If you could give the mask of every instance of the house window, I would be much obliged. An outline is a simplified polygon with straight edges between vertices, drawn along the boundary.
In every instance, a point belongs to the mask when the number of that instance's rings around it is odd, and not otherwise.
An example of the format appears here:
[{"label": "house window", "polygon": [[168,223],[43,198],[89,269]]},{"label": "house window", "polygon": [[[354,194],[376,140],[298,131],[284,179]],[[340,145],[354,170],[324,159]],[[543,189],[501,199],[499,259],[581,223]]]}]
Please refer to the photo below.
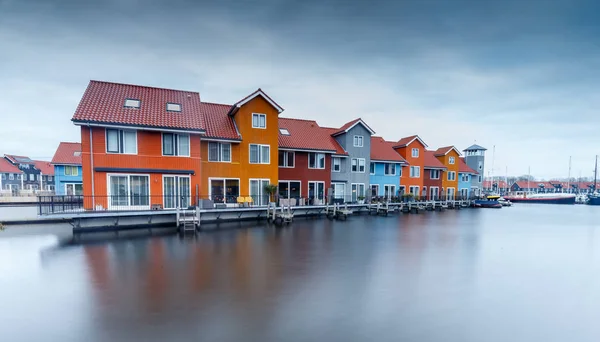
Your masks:
[{"label": "house window", "polygon": [[482,175],[478,176],[478,182],[481,183],[482,181],[482,176],[480,176]]},{"label": "house window", "polygon": [[66,165],[65,167],[64,165],[64,175],[67,176],[78,176],[78,167],[76,166],[70,166]]},{"label": "house window", "polygon": [[177,103],[167,103],[166,105],[166,109],[167,111],[176,112],[181,112],[181,104]]},{"label": "house window", "polygon": [[280,129],[279,128],[280,134],[289,136],[290,134],[288,130],[289,129],[281,128]]},{"label": "house window", "polygon": [[231,144],[227,143],[209,142],[208,145],[208,160],[211,162],[231,162]]},{"label": "house window", "polygon": [[396,186],[394,185],[384,185],[384,194],[385,198],[389,198],[396,195]]},{"label": "house window", "polygon": [[371,197],[375,197],[379,196],[379,185],[377,184],[371,184]]},{"label": "house window", "polygon": [[162,133],[163,153],[164,156],[190,156],[190,139],[188,134],[184,134]]},{"label": "house window", "polygon": [[109,209],[115,210],[124,209],[148,209],[150,205],[149,176],[145,175],[108,175],[109,185]]},{"label": "house window", "polygon": [[6,175],[4,172],[1,176],[2,181],[3,180],[6,180]]},{"label": "house window", "polygon": [[137,152],[137,135],[136,131],[121,130],[111,129],[107,129],[106,134],[107,144],[106,143],[107,153],[134,154],[138,153]]},{"label": "house window", "polygon": [[295,153],[291,151],[281,151],[280,149],[279,154],[279,167],[290,168],[294,168],[295,160]]},{"label": "house window", "polygon": [[454,171],[449,171],[447,174],[447,179],[448,181],[452,181],[456,180],[456,172]]},{"label": "house window", "polygon": [[370,174],[373,175],[375,174],[375,163],[370,163]]},{"label": "house window", "polygon": [[361,136],[355,135],[354,137],[353,146],[356,147],[363,147],[363,136]]},{"label": "house window", "polygon": [[455,157],[451,156],[449,158],[449,164],[451,165],[455,164]]},{"label": "house window", "polygon": [[53,177],[51,176],[47,176],[47,181],[52,181],[53,179]]},{"label": "house window", "polygon": [[415,158],[419,157],[419,149],[417,148],[413,148],[412,150],[412,154],[411,154],[413,158]]},{"label": "house window", "polygon": [[35,181],[35,174],[29,174],[29,181]]},{"label": "house window", "polygon": [[141,101],[138,99],[131,99],[127,98],[129,99],[125,99],[124,106],[126,108],[140,108]]},{"label": "house window", "polygon": [[253,113],[252,116],[252,126],[253,128],[257,128],[266,129],[266,114],[261,114]]},{"label": "house window", "polygon": [[386,163],[385,166],[384,174],[387,176],[395,176],[396,174],[396,165],[392,163]]},{"label": "house window", "polygon": [[440,170],[430,170],[430,178],[433,179],[439,179],[440,175]]},{"label": "house window", "polygon": [[[10,173],[12,174],[9,174],[9,180],[14,180],[14,174]],[[5,179],[5,175],[3,173],[3,179]]]},{"label": "house window", "polygon": [[419,195],[419,186],[410,186],[409,189],[409,193],[413,195],[414,197],[418,197]]},{"label": "house window", "polygon": [[82,184],[68,183],[66,184],[65,185],[65,194],[68,195],[83,195],[82,186]]},{"label": "house window", "polygon": [[361,183],[353,183],[352,185],[351,183],[352,198],[352,202],[356,202],[358,200],[364,199],[365,195],[365,184]]},{"label": "house window", "polygon": [[270,146],[268,145],[250,144],[250,155],[249,159],[251,164],[270,164]]},{"label": "house window", "polygon": [[418,166],[410,166],[410,177],[413,178],[419,178],[420,176],[420,167]]},{"label": "house window", "polygon": [[309,156],[309,161],[308,168],[313,169],[325,169],[325,154],[321,153],[309,153],[308,158]]},{"label": "house window", "polygon": [[341,158],[337,157],[332,157],[332,171],[335,172],[340,172],[341,170]]},{"label": "house window", "polygon": [[215,203],[237,203],[237,199],[240,195],[240,183],[239,179],[219,179],[209,178],[209,196],[211,200]]},{"label": "house window", "polygon": [[352,168],[351,169],[352,172],[364,173],[365,172],[366,160],[363,158],[353,158],[351,161]]}]

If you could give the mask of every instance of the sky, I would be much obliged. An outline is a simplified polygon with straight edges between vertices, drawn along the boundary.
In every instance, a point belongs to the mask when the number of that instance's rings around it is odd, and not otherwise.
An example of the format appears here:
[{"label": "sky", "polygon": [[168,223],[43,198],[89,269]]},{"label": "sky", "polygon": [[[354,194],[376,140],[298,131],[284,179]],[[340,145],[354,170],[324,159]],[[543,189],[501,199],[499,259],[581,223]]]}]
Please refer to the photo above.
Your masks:
[{"label": "sky", "polygon": [[359,116],[379,135],[392,142],[416,133],[433,149],[454,144],[460,151],[474,143],[487,147],[486,176],[533,174],[539,178],[567,177],[571,155],[571,177],[592,176],[595,155],[600,153],[600,2],[592,0],[549,0],[501,1],[433,0],[355,1],[333,0],[276,1],[106,0],[0,0],[0,154],[19,154],[50,161],[60,141],[80,141],[79,130],[70,120],[90,79],[198,91],[206,102],[233,103],[260,87],[285,109],[281,116],[314,119],[321,125],[337,127]]}]

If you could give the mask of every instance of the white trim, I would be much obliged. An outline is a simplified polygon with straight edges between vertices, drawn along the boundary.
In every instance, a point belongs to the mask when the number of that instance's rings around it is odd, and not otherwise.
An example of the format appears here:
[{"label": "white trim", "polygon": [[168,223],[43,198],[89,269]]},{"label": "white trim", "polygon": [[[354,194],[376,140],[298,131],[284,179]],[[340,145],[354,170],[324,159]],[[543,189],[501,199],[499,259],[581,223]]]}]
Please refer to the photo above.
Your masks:
[{"label": "white trim", "polygon": [[[295,168],[295,157],[296,153],[295,151],[279,150],[278,151],[278,167],[281,168],[286,168],[291,169]],[[283,166],[279,165],[279,151],[284,152],[285,152],[286,155],[290,155],[288,154],[291,153],[293,154],[292,161],[292,166]],[[283,159],[287,159],[287,161],[289,161],[289,157]]]},{"label": "white trim", "polygon": [[[262,144],[254,144],[250,143],[249,145],[248,143],[249,151],[249,164],[253,164],[257,165],[259,164],[266,165],[270,165],[271,156],[270,155],[271,151],[270,149],[270,145]],[[255,145],[253,146],[259,146],[259,163],[255,163],[251,162],[251,146]],[[267,163],[263,163],[262,160],[262,154],[261,150],[262,150],[260,147],[262,147],[265,146],[269,147],[269,154],[268,152],[269,158],[269,162]]]},{"label": "white trim", "polygon": [[[104,129],[105,133],[105,149],[104,149],[106,154],[119,155],[138,155],[138,139],[137,130],[133,129],[120,129],[110,128],[106,128]],[[107,130],[115,130],[119,133],[118,140],[119,148],[120,150],[120,131],[126,132],[125,131],[136,133],[135,134],[135,153],[113,152],[109,152],[108,149],[108,145]],[[161,152],[162,150],[162,137],[161,139]]]},{"label": "white trim", "polygon": [[300,194],[298,197],[302,198],[302,181],[300,180],[278,180],[278,191],[277,195],[279,195],[279,183],[286,182],[288,183],[288,199],[290,199],[290,193],[289,189],[290,185],[289,183],[292,182],[298,182],[300,185],[299,190]]},{"label": "white trim", "polygon": [[462,156],[461,152],[457,150],[454,146],[451,146],[446,153],[443,154],[444,156],[448,154],[451,150],[455,150],[460,158],[460,156]]},{"label": "white trim", "polygon": [[[314,152],[309,152],[307,158],[308,158],[307,163],[308,170],[309,169],[318,170],[322,170],[326,169],[326,156],[324,153]],[[317,158],[319,154],[322,154],[324,163],[322,169],[321,167],[317,167]],[[310,153],[315,154],[315,167],[311,167],[310,164]]]},{"label": "white trim", "polygon": [[375,196],[378,197],[379,197],[379,194],[380,184],[374,183],[376,184],[370,184],[369,189],[371,193],[371,196],[373,196],[372,194],[373,192],[373,188],[375,187],[377,189],[375,193]]},{"label": "white trim", "polygon": [[[80,195],[83,195],[83,184],[81,183],[74,183],[70,182],[72,183],[64,183],[64,195],[68,195],[67,186],[68,185],[73,185],[73,189],[75,190],[75,185],[81,185],[82,187],[82,194]],[[77,195],[75,194],[74,194],[72,195]]]},{"label": "white trim", "polygon": [[[358,186],[356,188],[357,195],[356,193],[356,198],[357,202],[359,199],[357,198],[361,196],[366,198],[366,194],[367,188],[365,183],[349,183],[351,184],[350,193],[351,200],[353,200],[352,197],[353,196],[352,194],[353,187],[354,185]],[[361,195],[358,193],[360,192],[359,189],[360,189],[359,185],[362,185],[363,187],[363,194]]]},{"label": "white trim", "polygon": [[[360,135],[354,135],[353,138],[353,147],[364,147],[364,136]],[[357,140],[360,140],[360,144],[357,144]],[[356,139],[359,138],[361,139]]]},{"label": "white trim", "polygon": [[279,113],[283,112],[284,109],[277,105],[276,103],[269,99],[269,97],[260,89],[253,94],[242,101],[234,105],[238,108],[239,108],[250,101],[255,98],[255,97],[260,95],[262,97],[270,104],[275,108],[277,109]]},{"label": "white trim", "polygon": [[[63,176],[76,177],[80,176],[79,175],[79,166],[71,165],[63,165]],[[76,172],[76,174],[70,174],[70,175],[66,173],[66,168],[68,167],[75,168]]]},{"label": "white trim", "polygon": [[[191,200],[192,186],[191,177],[190,175],[186,175],[168,174],[164,173],[166,174],[162,174],[162,182],[161,186],[162,192],[162,204],[164,209],[167,209],[165,203],[165,196],[166,198],[165,191],[165,177],[172,177],[177,179],[177,182],[176,187],[177,193],[175,197],[176,204],[176,208],[168,208],[171,209],[179,208],[181,204],[180,203],[180,198],[181,194],[178,193],[180,188],[179,180],[178,179],[181,178],[187,178],[189,181],[189,192],[188,196],[190,206],[191,204]],[[209,183],[209,187],[210,189],[210,185]]]},{"label": "white trim", "polygon": [[[207,155],[206,160],[211,163],[232,163],[232,148],[231,144],[232,143],[226,142],[209,141],[207,145]],[[225,161],[220,158],[221,160],[216,161],[212,160],[210,160],[210,143],[215,143],[219,144],[219,150],[221,158],[223,154],[222,152],[223,146],[223,145],[227,144],[230,148],[230,159],[229,161]]]},{"label": "white trim", "polygon": [[449,156],[448,158],[448,162],[450,165],[454,165],[456,162],[456,160],[454,156]]},{"label": "white trim", "polygon": [[404,161],[398,161],[400,160],[393,161],[395,160],[390,160],[374,159],[372,158],[369,160],[381,163],[392,163],[404,165],[410,165]]},{"label": "white trim", "polygon": [[[161,135],[161,155],[164,157],[190,157],[191,155],[192,144],[191,143],[191,137],[189,134],[185,134],[166,132],[163,132],[159,135]],[[188,155],[175,154],[171,155],[165,155],[164,152],[164,145],[163,141],[164,135],[165,133],[168,134],[172,134],[175,136],[177,136],[176,141],[177,146],[175,148],[175,144],[173,147],[174,151],[176,149],[178,154],[179,152],[179,142],[180,136],[187,136],[188,138]]]},{"label": "white trim", "polygon": [[[415,166],[411,165],[409,171],[409,178],[421,178],[420,170],[420,166]],[[413,176],[411,170],[413,169],[411,168],[416,168],[417,171],[418,169],[418,174],[417,176]]]},{"label": "white trim", "polygon": [[[351,173],[366,173],[366,160],[365,158],[351,158],[350,169]],[[353,171],[352,168],[352,160],[357,160],[357,171]],[[361,159],[364,163],[364,167],[365,169],[362,171],[360,171],[360,163]]]},{"label": "white trim", "polygon": [[[458,180],[456,178],[456,171],[447,171],[447,181],[454,181]],[[453,178],[455,179],[450,179],[450,175],[451,175],[455,176]]]},{"label": "white trim", "polygon": [[[444,170],[440,169],[430,169],[429,172],[430,173],[429,178],[433,180],[439,180],[442,172]],[[432,177],[432,171],[437,171],[438,173],[436,178]]]},{"label": "white trim", "polygon": [[412,140],[405,144],[394,146],[397,147],[406,147],[416,140],[417,140],[426,148],[429,146],[423,142],[425,141],[423,141],[417,134]]},{"label": "white trim", "polygon": [[100,127],[112,129],[132,130],[149,131],[171,132],[176,133],[183,133],[201,135],[206,135],[205,130],[199,131],[186,130],[184,129],[180,130],[167,128],[161,128],[141,126],[133,125],[131,126],[114,124],[102,123],[91,123],[79,121],[75,121],[73,125],[80,126],[85,126]]},{"label": "white trim", "polygon": [[376,162],[371,161],[370,164],[370,168],[371,170],[371,165],[373,165],[373,170],[372,174],[370,171],[369,174],[372,175],[376,175]]},{"label": "white trim", "polygon": [[[383,175],[386,176],[396,176],[397,174],[397,167],[396,163],[384,163],[384,171]],[[393,174],[387,174],[385,173],[385,169],[386,165],[393,165],[394,169],[394,170]]]},{"label": "white trim", "polygon": [[240,144],[241,142],[241,140],[224,139],[216,138],[207,138],[201,137],[201,141],[215,142],[230,143],[236,143]]},{"label": "white trim", "polygon": [[301,152],[312,153],[321,153],[335,155],[335,152],[333,151],[321,150],[313,150],[307,149],[293,148],[283,147],[279,147],[278,150],[287,151]]},{"label": "white trim", "polygon": [[[361,120],[363,119],[359,119],[359,120],[349,127],[343,131],[343,132],[347,133],[358,124],[362,124],[367,131],[372,135],[376,134],[376,132],[371,129],[364,121]],[[334,134],[334,135],[338,135],[341,133],[336,133],[338,134]]]},{"label": "white trim", "polygon": [[391,194],[387,197],[388,199],[396,195],[397,191],[397,185],[395,184],[384,184],[383,191],[383,196],[385,196],[385,187],[391,187],[393,189],[392,194]]},{"label": "white trim", "polygon": [[[411,148],[411,158],[419,158],[420,154],[420,152],[419,148]],[[415,157],[414,153],[415,151],[417,152]]]},{"label": "white trim", "polygon": [[[241,179],[239,178],[225,177],[208,177],[208,195],[210,200],[212,200],[212,192],[211,181],[214,180],[222,180],[223,182],[223,186],[224,192],[223,196],[225,200],[222,204],[227,204],[225,197],[226,197],[226,191],[225,193],[226,185],[226,180],[237,180],[238,182],[238,188],[239,192],[237,196],[238,197],[242,196],[241,191]],[[236,199],[236,204],[237,202],[237,197]]]},{"label": "white trim", "polygon": [[[255,112],[251,113],[251,120],[252,128],[259,129],[267,129],[267,115],[263,113],[253,113]],[[261,116],[264,117],[264,121],[265,125],[264,127],[256,126],[254,126],[254,121],[253,119],[256,114],[259,118],[259,124],[260,122],[260,118]]]},{"label": "white trim", "polygon": [[[316,184],[323,184],[323,198],[319,198],[318,195],[313,198],[324,201],[326,201],[327,197],[327,189],[325,185],[326,182],[324,181],[312,181],[308,180],[307,183],[307,198],[310,199],[309,195],[310,197],[310,187],[311,183]],[[315,188],[316,189],[317,189],[316,185]]]},{"label": "white trim", "polygon": [[434,189],[438,190],[436,192],[436,197],[439,197],[440,193],[439,191],[439,187],[437,186],[430,186],[429,189],[429,197],[432,198],[434,197],[434,193],[433,195],[432,191]]},{"label": "white trim", "polygon": [[[115,207],[119,208],[137,210],[150,209],[152,204],[151,202],[152,196],[151,176],[150,174],[134,173],[106,173],[107,191],[107,206],[110,211],[110,207]],[[130,185],[131,187],[130,178],[132,176],[148,176],[148,206],[137,206],[125,205],[123,206],[119,205],[111,206],[111,196],[110,189],[111,191],[110,184],[110,176],[116,176],[120,177],[124,176],[128,177],[128,188],[127,190],[128,194],[127,196],[129,201],[131,197],[130,192]]]},{"label": "white trim", "polygon": [[[248,182],[249,180],[248,186],[249,184],[248,192],[248,196],[252,197],[251,190],[251,185],[252,181],[257,181],[259,182],[259,186],[258,190],[259,190],[258,198],[260,199],[265,196],[267,195],[265,194],[264,193],[264,188],[261,188],[260,185],[263,181],[267,181],[269,185],[270,183],[271,185],[270,179],[262,178],[249,178]],[[268,204],[264,204],[260,203],[262,204],[257,204],[260,206],[264,206]],[[269,198],[267,202],[270,202],[270,198]]]}]

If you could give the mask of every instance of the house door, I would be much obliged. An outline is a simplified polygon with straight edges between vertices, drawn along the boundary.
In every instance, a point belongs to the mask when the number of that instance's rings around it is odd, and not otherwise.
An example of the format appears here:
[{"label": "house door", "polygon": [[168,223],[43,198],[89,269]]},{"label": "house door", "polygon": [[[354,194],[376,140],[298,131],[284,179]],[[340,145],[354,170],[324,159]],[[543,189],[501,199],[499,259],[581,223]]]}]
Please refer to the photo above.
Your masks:
[{"label": "house door", "polygon": [[379,185],[375,184],[376,185],[371,185],[371,197],[378,197],[379,195]]},{"label": "house door", "polygon": [[461,189],[461,197],[464,199],[468,198],[468,189]]},{"label": "house door", "polygon": [[254,205],[266,205],[270,202],[269,196],[264,190],[267,185],[269,185],[270,180],[266,179],[250,179],[250,196],[252,197]]},{"label": "house door", "polygon": [[365,189],[365,185],[361,183],[355,183],[351,185],[352,187],[352,202],[355,202],[360,199],[358,198],[364,199]]},{"label": "house door", "polygon": [[384,185],[384,197],[389,200],[391,199],[391,197],[395,196],[395,185]]},{"label": "house door", "polygon": [[337,199],[344,199],[345,195],[345,185],[347,184],[341,183],[335,183],[333,184],[334,188],[334,198]]},{"label": "house door", "polygon": [[437,200],[439,195],[439,188],[437,187],[431,187],[430,190],[430,200]]},{"label": "house door", "polygon": [[321,205],[324,203],[325,195],[325,189],[324,187],[325,183],[323,182],[310,182],[308,183],[309,187],[309,201],[312,201],[313,206],[314,205]]},{"label": "house door", "polygon": [[186,176],[163,176],[163,205],[165,209],[186,208],[191,205],[191,198],[190,178]]},{"label": "house door", "polygon": [[447,200],[454,200],[454,196],[455,194],[454,190],[456,189],[452,188],[447,188]]}]

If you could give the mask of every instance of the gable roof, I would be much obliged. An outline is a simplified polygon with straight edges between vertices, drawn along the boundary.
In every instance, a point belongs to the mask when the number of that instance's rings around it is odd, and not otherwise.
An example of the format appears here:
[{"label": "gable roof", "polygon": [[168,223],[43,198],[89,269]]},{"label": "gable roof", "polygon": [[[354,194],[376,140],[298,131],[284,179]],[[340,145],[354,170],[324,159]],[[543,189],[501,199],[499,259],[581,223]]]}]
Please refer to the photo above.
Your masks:
[{"label": "gable roof", "polygon": [[0,173],[15,173],[22,174],[23,172],[16,166],[4,158],[0,158]]},{"label": "gable roof", "polygon": [[479,145],[475,144],[474,144],[469,147],[463,150],[464,151],[479,150],[483,150],[483,151],[487,150],[487,149]]},{"label": "gable roof", "polygon": [[345,124],[334,133],[331,135],[336,136],[345,133],[346,133],[359,123],[369,131],[371,135],[374,135],[375,133],[361,118],[357,118]]},{"label": "gable roof", "polygon": [[53,157],[51,164],[58,165],[82,165],[81,150],[82,152],[81,143],[67,142],[60,142],[60,143]]},{"label": "gable roof", "polygon": [[260,96],[264,99],[271,105],[280,113],[285,110],[280,106],[265,93],[259,88],[249,95],[245,97],[232,105],[228,114],[230,115],[234,115],[240,107],[247,103],[256,97]]},{"label": "gable roof", "polygon": [[5,154],[4,156],[10,163],[15,164],[32,164],[35,162],[26,156],[12,155]]},{"label": "gable roof", "polygon": [[505,189],[509,187],[507,181],[497,179],[492,182],[491,180],[484,180],[483,183],[483,188],[492,188],[494,183],[497,184],[498,188],[503,189]]},{"label": "gable roof", "polygon": [[288,129],[289,135],[284,135],[279,132],[278,140],[280,148],[308,150],[320,151],[343,155],[347,154],[333,137],[328,129],[319,126],[316,121],[288,118],[279,118],[279,129]]},{"label": "gable roof", "polygon": [[453,146],[446,146],[448,147],[443,147],[439,148],[434,152],[435,156],[443,156],[447,154],[451,151],[454,150],[460,157],[461,155],[461,153]]},{"label": "gable roof", "polygon": [[[103,125],[120,125],[138,127],[156,128],[191,131],[201,133],[205,132],[205,126],[200,107],[200,94],[196,92],[142,86],[98,81],[91,80],[76,110],[72,120],[75,124],[84,125],[88,124]],[[140,108],[124,108],[126,98],[140,100]],[[181,112],[166,111],[166,103],[176,103],[181,105]]]},{"label": "gable roof", "polygon": [[414,135],[412,136],[406,137],[399,140],[394,147],[395,148],[405,147],[411,144],[414,140],[418,140],[426,149],[428,146],[418,135]]},{"label": "gable roof", "polygon": [[202,102],[201,105],[201,111],[204,117],[206,132],[205,136],[208,138],[212,138],[230,140],[241,140],[241,137],[238,131],[233,118],[228,114],[232,107],[231,105]]},{"label": "gable roof", "polygon": [[478,172],[474,170],[466,164],[464,159],[463,157],[459,157],[459,173],[465,173],[474,174],[478,174]]},{"label": "gable roof", "polygon": [[439,161],[435,156],[433,151],[425,150],[424,153],[424,169],[438,169],[445,170],[446,166]]},{"label": "gable roof", "polygon": [[35,168],[36,168],[41,171],[42,175],[48,175],[53,176],[54,174],[54,168],[49,161],[41,161],[35,160],[37,161],[34,161]]},{"label": "gable roof", "polygon": [[391,162],[406,163],[406,160],[397,152],[393,148],[395,142],[386,141],[381,137],[371,137],[371,144],[370,159],[376,161],[386,161]]}]

